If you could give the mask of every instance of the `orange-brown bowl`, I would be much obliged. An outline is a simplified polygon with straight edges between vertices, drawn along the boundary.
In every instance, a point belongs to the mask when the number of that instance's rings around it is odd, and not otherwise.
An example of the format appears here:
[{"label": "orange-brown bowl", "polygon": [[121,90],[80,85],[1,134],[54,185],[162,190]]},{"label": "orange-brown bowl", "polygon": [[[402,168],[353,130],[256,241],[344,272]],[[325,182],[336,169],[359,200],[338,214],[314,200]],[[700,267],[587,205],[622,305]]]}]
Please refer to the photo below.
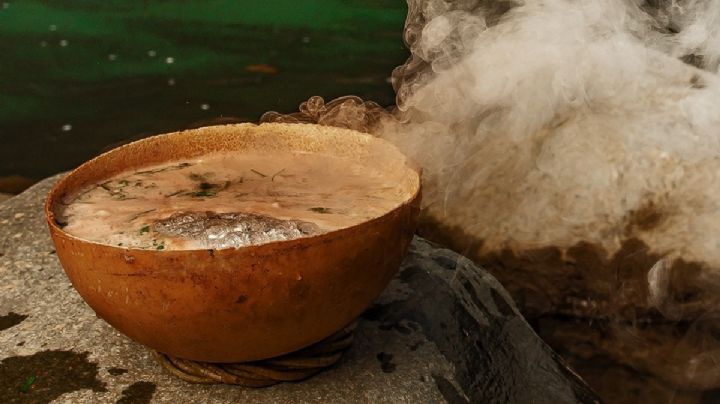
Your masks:
[{"label": "orange-brown bowl", "polygon": [[[209,127],[156,136],[122,146],[85,163],[58,182],[49,194],[45,207],[48,225],[60,262],[76,290],[100,317],[131,338],[158,351],[187,359],[212,362],[239,362],[269,358],[296,350],[321,340],[352,322],[381,292],[396,272],[415,230],[420,199],[420,174],[395,147],[379,139],[355,131],[314,125],[286,124],[242,124]],[[405,170],[406,174],[398,185],[408,197],[395,208],[379,217],[354,226],[311,237],[246,247],[215,250],[179,250],[159,251],[124,248],[80,239],[63,231],[55,222],[55,206],[64,197],[128,169],[220,151],[292,150],[339,155],[358,160],[372,159],[374,166],[389,170]]]}]

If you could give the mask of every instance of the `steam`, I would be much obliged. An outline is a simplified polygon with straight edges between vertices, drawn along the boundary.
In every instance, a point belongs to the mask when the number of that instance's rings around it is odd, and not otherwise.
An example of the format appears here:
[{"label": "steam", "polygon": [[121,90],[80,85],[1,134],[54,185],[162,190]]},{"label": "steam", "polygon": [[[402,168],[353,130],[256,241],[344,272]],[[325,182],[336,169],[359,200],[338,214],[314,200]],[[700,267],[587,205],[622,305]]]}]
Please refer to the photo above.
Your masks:
[{"label": "steam", "polygon": [[[617,250],[622,234],[622,223],[614,223],[602,217],[618,218],[642,204],[646,195],[661,194],[669,189],[663,181],[686,174],[676,169],[678,163],[707,159],[718,150],[717,125],[716,103],[717,77],[700,72],[661,50],[670,50],[671,37],[655,32],[656,21],[636,6],[618,1],[571,2],[549,1],[524,4],[497,15],[481,7],[452,8],[444,2],[411,2],[407,37],[413,56],[408,64],[396,71],[400,125],[388,125],[380,132],[417,158],[426,171],[430,192],[427,201],[431,214],[464,227],[476,222],[488,249],[504,241],[493,236],[502,228],[523,244],[548,245],[570,245],[581,237]],[[694,77],[708,89],[693,92],[691,81]],[[474,201],[474,212],[465,206],[468,200]],[[697,141],[697,134],[711,135]]]},{"label": "steam", "polygon": [[[476,258],[500,251],[519,252],[548,247],[558,248],[566,261],[568,249],[584,242],[604,250],[609,258],[620,251],[628,240],[640,240],[658,260],[646,267],[639,282],[646,282],[636,301],[640,313],[653,308],[667,320],[692,322],[695,331],[717,323],[720,303],[720,139],[720,5],[710,0],[488,1],[409,0],[404,39],[412,52],[408,62],[393,71],[393,84],[397,94],[397,107],[390,111],[356,97],[345,97],[326,103],[316,96],[301,105],[299,114],[267,113],[262,121],[313,122],[371,132],[394,143],[423,167],[425,219],[458,232],[460,237],[479,241],[462,252]],[[703,345],[685,369],[666,376],[702,389],[720,385],[716,373],[700,371],[696,363],[716,360],[719,353]],[[612,293],[622,297],[623,289]]]},{"label": "steam", "polygon": [[267,113],[261,121],[314,122],[372,132],[397,144],[424,167],[426,214],[451,227],[455,226],[483,241],[483,250],[548,246],[569,247],[581,240],[600,245],[612,254],[628,236],[628,214],[652,205],[663,219],[652,231],[637,230],[633,234],[662,254],[720,265],[720,247],[713,237],[698,238],[697,234],[714,235],[720,221],[716,198],[703,192],[717,187],[720,115],[720,86],[717,74],[720,44],[720,9],[710,1],[666,1],[602,0],[587,2],[560,0],[538,1],[475,1],[409,0],[405,38],[413,56],[392,73],[397,96],[397,109],[391,112],[356,97],[345,97],[326,103],[318,96],[302,104],[297,114]]},{"label": "steam", "polygon": [[261,122],[296,123],[313,123],[330,126],[340,127],[370,133],[375,131],[381,119],[390,119],[390,113],[372,101],[364,101],[360,98],[355,96],[346,96],[335,99],[326,104],[322,97],[314,96],[300,104],[298,112],[290,114],[283,114],[273,111],[266,112],[260,119]]},{"label": "steam", "polygon": [[[477,255],[505,248],[520,250],[550,246],[568,248],[583,240],[600,246],[613,255],[629,237],[636,237],[669,259],[682,258],[720,268],[720,250],[716,236],[720,218],[717,203],[720,165],[715,157],[720,149],[720,86],[717,75],[720,52],[720,7],[708,1],[648,2],[605,0],[586,2],[554,1],[478,2],[410,1],[405,38],[413,53],[408,63],[395,71],[398,110],[394,120],[387,121],[377,133],[399,145],[424,167],[427,215],[453,228],[460,228],[484,243]],[[660,219],[651,229],[628,229],[631,215],[651,205]],[[657,289],[668,282],[650,282],[651,306],[665,291]],[[702,274],[717,286],[717,273]]]},{"label": "steam", "polygon": [[[447,227],[462,230],[463,236],[481,241],[481,248],[467,253],[476,258],[498,251],[520,252],[551,246],[565,252],[582,241],[602,248],[610,256],[617,253],[627,239],[638,239],[661,257],[653,268],[638,268],[647,271],[647,302],[636,296],[637,312],[653,307],[669,321],[692,321],[694,331],[716,328],[720,282],[720,246],[717,235],[720,228],[720,159],[720,83],[717,76],[720,57],[720,7],[712,1],[597,1],[455,2],[410,0],[405,39],[413,54],[407,63],[393,72],[398,104],[393,119],[383,119],[376,133],[398,145],[424,168],[426,217]],[[709,345],[696,345],[669,368],[651,370],[678,384],[700,388],[718,387],[717,371],[697,363],[714,363],[720,354]],[[684,267],[678,263],[700,263]]]}]

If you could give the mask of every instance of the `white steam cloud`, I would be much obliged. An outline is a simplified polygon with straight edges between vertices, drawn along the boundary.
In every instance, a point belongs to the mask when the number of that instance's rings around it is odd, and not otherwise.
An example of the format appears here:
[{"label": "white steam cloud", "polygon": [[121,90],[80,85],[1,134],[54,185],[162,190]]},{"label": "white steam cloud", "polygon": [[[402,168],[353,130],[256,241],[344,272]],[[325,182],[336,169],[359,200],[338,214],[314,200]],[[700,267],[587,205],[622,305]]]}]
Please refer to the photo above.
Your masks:
[{"label": "white steam cloud", "polygon": [[[426,214],[445,225],[458,228],[482,242],[481,250],[468,252],[475,256],[503,249],[518,251],[551,246],[567,249],[582,241],[600,246],[612,256],[629,237],[639,238],[657,254],[720,267],[720,83],[717,72],[720,55],[720,4],[704,1],[642,3],[634,1],[607,0],[587,1],[552,0],[518,2],[483,2],[410,1],[406,35],[413,57],[395,72],[400,121],[388,121],[378,133],[401,146],[424,167]],[[652,226],[631,228],[634,213],[651,210],[657,221]]]},{"label": "white steam cloud", "polygon": [[[524,301],[526,309],[635,321],[635,317],[662,316],[664,321],[698,321],[717,330],[720,303],[720,3],[712,0],[534,0],[522,1],[458,0],[410,0],[404,38],[411,50],[411,59],[393,73],[398,108],[390,113],[352,96],[325,104],[318,96],[301,105],[301,113],[283,116],[269,113],[263,120],[309,121],[370,131],[395,143],[424,168],[424,218],[436,229],[451,229],[455,248],[486,265],[510,255],[515,260],[492,269],[522,304],[528,283],[537,282]],[[698,388],[720,387],[720,376],[694,371],[673,372],[674,382]],[[579,250],[595,254],[583,262]],[[707,349],[693,346],[701,356],[707,357]],[[576,296],[560,296],[570,290]]]},{"label": "white steam cloud", "polygon": [[[559,251],[558,262],[568,262],[582,280],[574,285],[560,269],[543,275],[542,257],[521,258],[494,268],[502,281],[522,299],[528,283],[538,280],[526,303],[526,311],[562,310],[564,301],[553,301],[552,293],[573,291],[581,298],[569,312],[580,315],[621,317],[626,321],[655,312],[671,321],[696,321],[715,330],[720,309],[720,51],[720,4],[715,1],[614,0],[474,1],[410,0],[405,39],[413,52],[409,62],[394,71],[398,107],[393,119],[385,119],[375,132],[397,144],[423,167],[425,217],[456,234],[454,247],[490,266],[498,255],[521,257],[551,247]],[[688,349],[687,356],[672,364],[673,370],[665,378],[685,387],[708,388],[720,386],[716,371],[690,369],[700,358],[717,360],[718,352],[699,346]],[[594,264],[583,267],[571,251],[587,244],[599,251]],[[632,256],[646,254],[648,263]],[[475,244],[463,243],[462,238],[477,240]]]}]

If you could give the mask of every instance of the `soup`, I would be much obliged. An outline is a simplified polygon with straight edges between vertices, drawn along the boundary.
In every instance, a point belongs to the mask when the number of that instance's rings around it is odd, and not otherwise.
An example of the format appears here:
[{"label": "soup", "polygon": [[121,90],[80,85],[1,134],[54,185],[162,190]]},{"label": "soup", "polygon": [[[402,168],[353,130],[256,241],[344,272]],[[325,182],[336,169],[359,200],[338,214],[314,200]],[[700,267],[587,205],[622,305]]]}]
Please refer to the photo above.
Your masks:
[{"label": "soup", "polygon": [[68,234],[90,241],[127,248],[166,250],[231,248],[310,236],[355,225],[382,215],[400,204],[406,196],[395,185],[399,182],[395,176],[350,159],[314,153],[282,151],[220,152],[126,171],[67,196],[56,208],[56,221]]}]

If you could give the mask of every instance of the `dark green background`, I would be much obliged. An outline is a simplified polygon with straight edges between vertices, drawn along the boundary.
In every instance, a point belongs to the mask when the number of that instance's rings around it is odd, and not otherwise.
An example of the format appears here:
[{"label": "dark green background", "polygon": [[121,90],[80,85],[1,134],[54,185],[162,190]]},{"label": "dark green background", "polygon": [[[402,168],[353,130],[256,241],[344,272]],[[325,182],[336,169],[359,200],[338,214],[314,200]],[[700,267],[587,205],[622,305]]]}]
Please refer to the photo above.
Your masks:
[{"label": "dark green background", "polygon": [[[408,53],[400,39],[407,7],[402,0],[300,0],[244,1],[199,0],[155,1],[108,0],[0,1],[0,164],[0,177],[16,174],[37,179],[71,168],[111,146],[152,134],[209,123],[220,116],[255,121],[268,109],[292,113],[300,102],[315,94],[330,98],[351,93],[389,106],[395,98],[387,80],[393,68],[404,61]],[[267,72],[251,72],[246,66],[261,64],[272,66]]]}]

